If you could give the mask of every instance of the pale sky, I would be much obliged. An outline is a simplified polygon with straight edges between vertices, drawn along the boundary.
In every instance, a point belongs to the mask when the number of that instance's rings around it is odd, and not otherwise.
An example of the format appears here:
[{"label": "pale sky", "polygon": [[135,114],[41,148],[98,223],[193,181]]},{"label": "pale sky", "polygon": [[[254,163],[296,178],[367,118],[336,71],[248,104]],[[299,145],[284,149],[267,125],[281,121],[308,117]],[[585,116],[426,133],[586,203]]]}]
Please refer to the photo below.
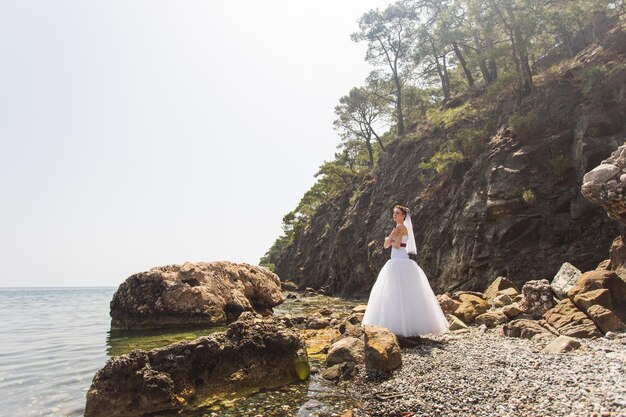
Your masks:
[{"label": "pale sky", "polygon": [[362,85],[371,68],[364,61],[365,45],[352,42],[349,35],[357,29],[356,20],[369,9],[386,7],[388,0],[259,1],[53,0],[1,0],[0,9],[0,286],[116,286],[133,273],[163,264],[221,260],[255,264],[281,233],[282,216],[292,209],[315,180],[313,176],[322,161],[332,159],[339,139],[332,127],[334,105],[354,86]]}]

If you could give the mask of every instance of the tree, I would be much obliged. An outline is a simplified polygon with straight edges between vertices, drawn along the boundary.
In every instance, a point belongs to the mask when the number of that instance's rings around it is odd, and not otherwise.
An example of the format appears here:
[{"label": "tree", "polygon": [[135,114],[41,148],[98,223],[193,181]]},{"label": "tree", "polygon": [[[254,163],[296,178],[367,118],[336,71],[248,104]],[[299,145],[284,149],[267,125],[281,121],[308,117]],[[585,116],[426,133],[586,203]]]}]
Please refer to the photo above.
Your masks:
[{"label": "tree", "polygon": [[334,122],[334,126],[340,133],[344,144],[350,144],[354,141],[365,144],[369,159],[369,166],[373,168],[374,162],[374,151],[372,145],[372,141],[374,138],[383,152],[384,146],[381,138],[377,133],[375,129],[375,125],[383,120],[385,115],[384,110],[384,104],[379,96],[375,95],[365,88],[357,88],[355,87],[345,96],[340,99],[340,104],[334,108],[337,118]]},{"label": "tree", "polygon": [[371,10],[363,15],[358,21],[359,31],[351,35],[352,40],[358,42],[363,41],[367,42],[366,61],[378,67],[382,66],[388,69],[387,75],[394,86],[396,133],[400,136],[405,133],[405,127],[402,103],[403,88],[411,73],[413,68],[411,49],[414,37],[413,25],[416,19],[413,9],[403,0],[388,6],[384,11]]}]

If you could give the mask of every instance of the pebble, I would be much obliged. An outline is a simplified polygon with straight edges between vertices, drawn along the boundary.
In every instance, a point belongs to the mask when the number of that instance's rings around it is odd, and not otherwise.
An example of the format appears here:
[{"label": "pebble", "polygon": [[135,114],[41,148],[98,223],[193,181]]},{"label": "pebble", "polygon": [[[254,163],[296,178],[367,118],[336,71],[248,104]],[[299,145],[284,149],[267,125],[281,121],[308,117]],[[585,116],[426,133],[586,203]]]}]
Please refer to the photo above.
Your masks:
[{"label": "pebble", "polygon": [[[361,368],[349,387],[362,404],[356,416],[394,416],[409,412],[416,416],[491,416],[496,415],[517,416],[531,416],[626,415],[626,347],[621,343],[626,337],[620,334],[616,338],[578,339],[582,345],[579,350],[565,354],[552,354],[540,353],[546,343],[502,336],[501,327],[485,333],[473,326],[468,332],[423,337],[420,345],[402,350],[402,367],[390,374],[370,373]],[[620,355],[612,356],[610,351],[619,351]],[[376,397],[389,399],[382,401]]]}]

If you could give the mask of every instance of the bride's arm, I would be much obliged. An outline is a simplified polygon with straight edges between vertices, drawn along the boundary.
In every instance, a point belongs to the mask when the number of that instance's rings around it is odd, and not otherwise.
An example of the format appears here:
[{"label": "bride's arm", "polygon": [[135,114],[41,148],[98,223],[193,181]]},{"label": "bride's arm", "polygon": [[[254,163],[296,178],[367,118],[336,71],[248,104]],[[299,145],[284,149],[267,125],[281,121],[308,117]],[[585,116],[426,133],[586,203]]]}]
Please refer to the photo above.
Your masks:
[{"label": "bride's arm", "polygon": [[[397,239],[397,237],[400,231],[400,229],[396,227],[392,231],[389,236],[385,239],[384,244],[384,248],[386,249],[390,247],[391,246],[398,248],[400,244],[401,239]],[[396,239],[398,241],[397,246],[395,243]]]}]

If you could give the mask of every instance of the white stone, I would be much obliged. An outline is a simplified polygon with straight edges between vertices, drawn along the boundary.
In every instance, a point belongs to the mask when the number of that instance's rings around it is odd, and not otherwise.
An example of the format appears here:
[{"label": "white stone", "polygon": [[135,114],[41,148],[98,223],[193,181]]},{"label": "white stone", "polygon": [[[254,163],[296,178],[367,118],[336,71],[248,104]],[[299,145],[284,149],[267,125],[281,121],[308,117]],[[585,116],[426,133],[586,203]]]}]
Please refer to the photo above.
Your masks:
[{"label": "white stone", "polygon": [[569,291],[576,282],[581,275],[582,275],[581,271],[574,266],[569,263],[565,262],[561,267],[553,279],[551,285],[553,291],[559,299],[567,298],[567,291]]}]

